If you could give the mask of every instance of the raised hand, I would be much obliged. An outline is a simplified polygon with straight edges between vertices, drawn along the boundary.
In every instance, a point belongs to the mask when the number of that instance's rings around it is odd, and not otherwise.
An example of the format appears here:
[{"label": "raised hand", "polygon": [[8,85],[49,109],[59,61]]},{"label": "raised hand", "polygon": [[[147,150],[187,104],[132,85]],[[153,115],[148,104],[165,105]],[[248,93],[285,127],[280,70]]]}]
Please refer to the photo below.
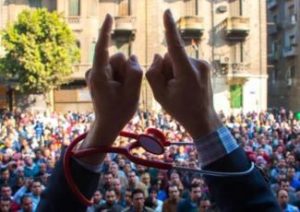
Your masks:
[{"label": "raised hand", "polygon": [[170,10],[167,10],[164,14],[164,18],[165,34],[168,48],[168,52],[163,59],[160,55],[155,55],[154,60],[146,75],[156,99],[166,111],[181,123],[191,135],[194,138],[199,138],[213,131],[221,125],[213,106],[213,95],[210,77],[210,66],[206,61],[193,59],[188,57],[183,44]]},{"label": "raised hand", "polygon": [[[91,70],[86,73],[86,81],[90,91],[92,98],[95,114],[95,122],[90,131],[85,141],[80,148],[94,147],[101,145],[112,145],[113,142],[127,122],[131,119],[137,109],[141,84],[142,78],[142,70],[139,65],[136,56],[131,56],[127,61],[123,54],[119,53],[109,58],[109,50],[108,52],[112,23],[112,17],[107,15],[101,29],[100,35],[96,45],[93,66]],[[89,162],[96,163],[100,162],[103,158],[97,157],[96,161],[94,156]]]}]

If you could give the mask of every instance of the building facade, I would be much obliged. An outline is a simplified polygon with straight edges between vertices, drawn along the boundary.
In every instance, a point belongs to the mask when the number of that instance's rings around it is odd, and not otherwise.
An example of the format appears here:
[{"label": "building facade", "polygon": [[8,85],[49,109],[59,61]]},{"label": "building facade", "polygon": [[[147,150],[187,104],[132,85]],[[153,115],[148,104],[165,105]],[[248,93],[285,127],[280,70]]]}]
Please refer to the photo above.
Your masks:
[{"label": "building facade", "polygon": [[[136,54],[142,67],[146,71],[151,64],[154,53],[165,54],[166,46],[162,17],[164,10],[170,8],[177,22],[178,28],[184,40],[187,52],[190,56],[207,60],[213,65],[212,80],[215,106],[217,110],[222,110],[226,112],[239,111],[265,110],[267,106],[267,79],[266,2],[259,0],[230,0],[226,1],[220,0],[46,0],[42,1],[26,0],[2,0],[1,11],[1,16],[5,16],[1,24],[14,19],[23,8],[42,6],[61,12],[77,37],[77,43],[81,50],[81,63],[74,65],[74,72],[71,83],[54,92],[54,109],[60,111],[72,110],[76,111],[91,110],[90,97],[84,83],[84,72],[91,67],[95,45],[100,27],[106,13],[110,13],[114,18],[114,24],[110,49],[111,54],[121,51],[126,55]],[[144,79],[140,107],[148,109],[160,108],[154,100],[151,91],[146,81]]]},{"label": "building facade", "polygon": [[300,88],[300,75],[299,71],[300,67],[299,46],[298,45],[300,41],[300,22],[298,21],[300,13],[300,0],[269,0],[267,5],[268,15],[268,64],[269,80],[268,84],[269,90],[269,107],[280,107],[282,106],[298,112],[300,111],[300,100],[299,96]]}]

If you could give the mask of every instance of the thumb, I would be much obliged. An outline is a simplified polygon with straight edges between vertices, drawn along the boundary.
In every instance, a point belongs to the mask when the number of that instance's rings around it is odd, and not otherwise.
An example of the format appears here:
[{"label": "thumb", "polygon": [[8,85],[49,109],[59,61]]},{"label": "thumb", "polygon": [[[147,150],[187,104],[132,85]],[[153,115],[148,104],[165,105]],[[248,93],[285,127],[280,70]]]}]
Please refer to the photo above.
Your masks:
[{"label": "thumb", "polygon": [[154,58],[153,62],[146,74],[146,77],[150,85],[154,95],[155,99],[159,102],[164,99],[165,94],[166,90],[166,81],[164,76],[162,72],[163,62],[163,60],[161,56],[156,54]]}]

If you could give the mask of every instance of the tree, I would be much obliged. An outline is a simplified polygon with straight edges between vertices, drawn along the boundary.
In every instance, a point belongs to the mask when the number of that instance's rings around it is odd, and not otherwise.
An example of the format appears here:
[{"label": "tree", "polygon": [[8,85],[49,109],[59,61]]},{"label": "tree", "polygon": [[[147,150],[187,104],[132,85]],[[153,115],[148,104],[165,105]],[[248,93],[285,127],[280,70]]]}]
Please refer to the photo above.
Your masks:
[{"label": "tree", "polygon": [[6,80],[12,80],[16,81],[14,89],[21,93],[37,93],[44,94],[66,82],[72,73],[72,65],[79,60],[79,50],[76,44],[72,31],[57,12],[49,12],[45,9],[37,9],[35,10],[25,10],[20,13],[16,22],[6,28],[2,33],[2,44],[5,48],[6,53],[4,57],[0,59],[0,75]]}]

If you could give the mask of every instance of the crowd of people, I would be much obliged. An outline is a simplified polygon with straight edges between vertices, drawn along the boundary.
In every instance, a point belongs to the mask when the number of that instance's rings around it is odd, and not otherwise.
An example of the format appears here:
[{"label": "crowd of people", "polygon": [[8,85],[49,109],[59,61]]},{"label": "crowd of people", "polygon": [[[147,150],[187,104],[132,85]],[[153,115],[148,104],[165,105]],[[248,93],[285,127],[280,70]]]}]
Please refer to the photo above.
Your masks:
[{"label": "crowd of people", "polygon": [[[65,114],[54,113],[4,112],[0,117],[0,211],[36,211],[42,192],[46,186],[55,164],[59,159],[64,148],[68,146],[72,140],[89,129],[94,119],[93,113],[84,114],[69,112]],[[202,175],[193,172],[183,173],[173,170],[160,170],[135,164],[122,155],[109,153],[102,164],[102,172],[97,190],[93,197],[93,204],[86,211],[138,211],[142,208],[147,211],[218,211]],[[244,149],[249,157],[265,175],[268,182],[281,207],[286,211],[300,211],[300,121],[295,118],[293,112],[281,108],[281,109],[258,113],[254,112],[243,114],[227,115],[220,111],[219,117],[230,130],[238,142]],[[150,127],[159,128],[170,142],[194,142],[187,132],[168,114],[139,110],[123,130],[140,134]],[[159,160],[191,168],[200,168],[196,150],[192,145],[186,146],[174,146],[167,147],[164,154],[157,156],[138,148],[132,153],[148,160]],[[120,146],[125,146],[133,140],[120,136],[113,145]]]}]

